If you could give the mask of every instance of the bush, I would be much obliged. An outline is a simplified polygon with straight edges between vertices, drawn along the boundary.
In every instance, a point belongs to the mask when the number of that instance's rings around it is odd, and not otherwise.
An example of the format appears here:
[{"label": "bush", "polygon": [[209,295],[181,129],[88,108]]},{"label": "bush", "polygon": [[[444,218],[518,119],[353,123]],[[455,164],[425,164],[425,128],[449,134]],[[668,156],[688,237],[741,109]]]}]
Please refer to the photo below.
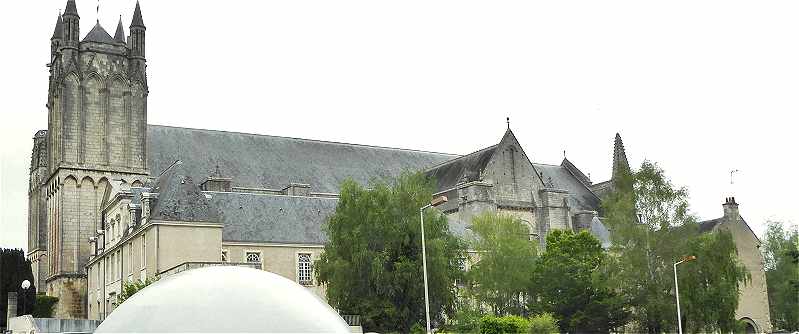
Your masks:
[{"label": "bush", "polygon": [[421,324],[417,322],[410,328],[410,333],[413,334],[425,334],[426,332],[426,323],[425,325],[421,325]]},{"label": "bush", "polygon": [[505,316],[501,317],[489,316],[485,316],[480,319],[480,334],[521,333],[527,333],[529,329],[530,325],[529,321],[527,319],[517,316]]},{"label": "bush", "polygon": [[559,329],[557,325],[556,319],[549,313],[543,313],[532,317],[529,321],[529,333],[534,334],[544,334],[559,333]]},{"label": "bush", "polygon": [[460,333],[479,333],[480,326],[480,322],[482,315],[479,311],[469,307],[462,307],[457,310],[452,318],[448,319],[447,323],[443,330],[447,332]]},{"label": "bush", "polygon": [[148,278],[144,281],[135,280],[131,282],[126,282],[123,284],[121,293],[118,295],[117,300],[118,305],[122,303],[129,298],[139,291],[143,289],[159,279]]},{"label": "bush", "polygon": [[33,318],[48,318],[52,317],[53,309],[54,305],[60,300],[57,297],[49,296],[41,294],[37,294],[36,296],[34,308],[32,314]]}]

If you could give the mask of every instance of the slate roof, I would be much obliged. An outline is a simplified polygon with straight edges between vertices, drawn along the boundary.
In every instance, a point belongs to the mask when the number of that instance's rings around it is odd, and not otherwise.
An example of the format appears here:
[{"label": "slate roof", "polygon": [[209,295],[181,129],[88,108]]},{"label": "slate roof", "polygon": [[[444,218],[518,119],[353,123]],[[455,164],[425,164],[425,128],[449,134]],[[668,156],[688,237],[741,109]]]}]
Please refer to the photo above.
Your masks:
[{"label": "slate roof", "polygon": [[138,1],[137,0],[136,4],[131,24],[130,26],[133,27],[135,26],[144,27],[140,6]]},{"label": "slate roof", "polygon": [[712,231],[716,226],[724,221],[724,217],[700,222],[699,227],[699,231],[702,233]]},{"label": "slate roof", "polygon": [[570,207],[578,209],[585,210],[599,211],[600,206],[600,199],[594,194],[566,168],[562,166],[552,165],[547,164],[533,163],[536,170],[543,174],[542,180],[547,184],[551,180],[555,188],[567,190],[569,194],[568,198]]},{"label": "slate roof", "polygon": [[68,0],[65,8],[64,14],[72,14],[77,16],[78,14],[76,7],[76,5],[75,0]]},{"label": "slate roof", "polygon": [[57,20],[53,34],[51,38],[51,40],[56,39],[62,39],[63,37],[63,22],[62,17],[59,13]]},{"label": "slate roof", "polygon": [[112,44],[117,44],[114,40],[104,28],[100,25],[99,20],[89,33],[84,37],[82,41],[85,42],[89,41],[94,42]]},{"label": "slate roof", "polygon": [[608,249],[612,245],[611,240],[610,232],[598,217],[594,217],[590,223],[589,229],[589,233],[591,234],[599,240],[603,248]]},{"label": "slate roof", "polygon": [[262,135],[151,125],[147,125],[148,168],[153,174],[165,169],[178,158],[183,162],[189,176],[200,184],[219,166],[222,176],[232,178],[232,186],[281,189],[291,182],[310,184],[312,192],[338,193],[341,182],[348,178],[365,185],[374,178],[388,178],[397,176],[404,171],[417,171],[457,157],[458,155],[391,148]]},{"label": "slate roof", "polygon": [[323,229],[323,225],[334,211],[338,200],[334,198],[308,197],[221,192],[205,192],[211,197],[211,201],[219,208],[221,221],[224,225],[222,241],[314,244],[323,245],[328,241]]},{"label": "slate roof", "polygon": [[122,44],[126,44],[126,40],[124,30],[122,23],[121,16],[117,26],[115,34],[113,38],[116,42]]},{"label": "slate roof", "polygon": [[480,179],[480,173],[483,171],[493,155],[498,145],[494,145],[480,150],[467,155],[455,158],[433,167],[425,171],[426,177],[434,177],[437,183],[437,191],[442,191],[450,189],[462,181],[472,181]]},{"label": "slate roof", "polygon": [[216,223],[220,222],[218,209],[207,199],[182,163],[176,163],[159,176],[152,185],[151,192],[159,193],[152,210],[152,219],[182,222],[201,222]]},{"label": "slate roof", "polygon": [[570,161],[568,159],[564,158],[561,164],[566,169],[587,186],[589,186],[592,184],[591,180]]}]

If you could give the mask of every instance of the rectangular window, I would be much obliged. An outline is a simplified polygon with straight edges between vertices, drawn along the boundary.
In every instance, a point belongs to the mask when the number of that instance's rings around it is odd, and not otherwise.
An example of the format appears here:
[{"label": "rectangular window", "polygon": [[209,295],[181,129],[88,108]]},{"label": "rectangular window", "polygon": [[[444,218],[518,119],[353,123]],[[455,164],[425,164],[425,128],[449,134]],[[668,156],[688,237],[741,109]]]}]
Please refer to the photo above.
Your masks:
[{"label": "rectangular window", "polygon": [[312,285],[312,274],[311,253],[299,253],[298,256],[297,269],[297,273],[298,283],[302,285]]}]

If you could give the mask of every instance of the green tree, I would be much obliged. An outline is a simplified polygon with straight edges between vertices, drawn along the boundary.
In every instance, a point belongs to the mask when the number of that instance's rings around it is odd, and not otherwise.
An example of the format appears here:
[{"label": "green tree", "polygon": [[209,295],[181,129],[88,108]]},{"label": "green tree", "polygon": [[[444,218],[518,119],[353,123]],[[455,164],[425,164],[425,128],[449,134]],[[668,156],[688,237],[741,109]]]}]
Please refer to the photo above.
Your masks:
[{"label": "green tree", "polygon": [[[31,262],[26,259],[24,252],[20,249],[0,249],[0,327],[6,327],[8,292],[17,292],[18,298],[18,312],[32,313],[36,294],[35,280],[32,273]],[[28,290],[23,290],[20,285],[24,280],[27,280],[32,284]]]},{"label": "green tree", "polygon": [[630,314],[624,309],[625,303],[607,284],[605,276],[598,274],[598,269],[602,267],[607,257],[598,239],[584,231],[575,234],[571,231],[555,230],[549,233],[546,240],[546,250],[540,257],[533,272],[533,293],[536,298],[531,303],[531,308],[551,312],[559,320],[560,328],[567,332],[607,332],[624,324]]},{"label": "green tree", "polygon": [[762,249],[765,261],[766,276],[770,306],[771,320],[775,329],[788,330],[799,330],[799,231],[796,226],[786,230],[781,222],[769,222]]},{"label": "green tree", "polygon": [[735,314],[738,304],[739,291],[743,282],[750,279],[749,271],[738,261],[736,254],[736,247],[731,234],[726,231],[718,231],[714,233],[707,233],[695,236],[687,241],[686,254],[697,256],[695,260],[679,266],[679,284],[681,292],[680,296],[684,327],[691,332],[718,332],[727,333],[735,331],[737,327]]},{"label": "green tree", "polygon": [[159,279],[148,278],[143,281],[137,280],[130,282],[125,282],[122,287],[122,291],[120,293],[117,298],[117,303],[119,305],[139,291],[143,289]]},{"label": "green tree", "polygon": [[546,334],[559,333],[560,331],[557,325],[557,321],[552,315],[551,313],[543,313],[534,316],[530,318],[530,323],[529,334]]},{"label": "green tree", "polygon": [[471,229],[475,232],[476,238],[471,245],[478,254],[480,260],[473,265],[468,274],[471,285],[471,295],[478,304],[488,306],[495,315],[526,315],[526,308],[527,290],[531,283],[531,277],[530,273],[535,263],[536,249],[535,243],[529,240],[530,231],[519,218],[513,216],[499,214],[492,212],[487,212],[475,217],[472,221]]},{"label": "green tree", "polygon": [[[735,248],[730,246],[726,236],[705,236],[700,234],[696,218],[689,212],[687,188],[674,186],[659,166],[649,161],[645,161],[635,173],[623,173],[614,182],[614,190],[602,203],[602,210],[606,217],[605,221],[612,232],[611,261],[604,271],[615,286],[614,290],[621,292],[632,310],[632,319],[642,332],[657,333],[676,330],[675,298],[674,293],[673,263],[686,255],[695,255],[706,258],[700,262],[680,265],[681,276],[681,285],[685,284],[681,294],[681,302],[696,309],[712,309],[724,311],[710,312],[702,317],[686,318],[693,328],[714,329],[727,328],[733,320],[728,318],[730,309],[734,310],[737,306],[738,284],[747,280],[747,275],[741,273]],[[699,282],[725,282],[725,284],[713,284],[695,292],[686,286]],[[715,301],[710,296],[719,297]]]},{"label": "green tree", "polygon": [[[420,232],[419,209],[430,202],[434,184],[418,173],[401,175],[394,183],[373,182],[368,189],[350,180],[343,182],[337,208],[325,227],[329,240],[322,255],[315,265],[318,281],[327,285],[327,300],[335,307],[346,313],[360,314],[364,329],[370,331],[393,331],[408,332],[415,323],[425,323],[425,314]],[[463,257],[463,244],[449,232],[447,218],[435,209],[427,209],[424,213],[431,321],[440,324],[444,316],[452,314],[455,296],[455,280],[462,277],[457,260]]]}]

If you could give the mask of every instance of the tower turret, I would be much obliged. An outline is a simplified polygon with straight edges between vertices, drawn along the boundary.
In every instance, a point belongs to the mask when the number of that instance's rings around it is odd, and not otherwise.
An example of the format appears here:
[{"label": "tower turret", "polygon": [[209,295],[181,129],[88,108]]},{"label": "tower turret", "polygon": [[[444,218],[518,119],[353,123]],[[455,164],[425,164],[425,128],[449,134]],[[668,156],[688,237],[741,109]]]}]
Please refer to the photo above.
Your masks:
[{"label": "tower turret", "polygon": [[54,56],[59,46],[63,43],[64,35],[63,21],[61,13],[59,13],[53,34],[51,38],[51,57]]},{"label": "tower turret", "polygon": [[114,37],[113,36],[114,41],[123,45],[126,45],[126,39],[124,31],[121,16],[120,14],[120,18],[116,30]]},{"label": "tower turret", "polygon": [[617,179],[621,173],[630,173],[630,167],[626,155],[625,149],[620,134],[616,133],[614,144],[613,162],[612,171],[612,178]]},{"label": "tower turret", "polygon": [[146,28],[143,22],[140,6],[138,1],[137,1],[132,20],[130,27],[130,43],[131,55],[134,57],[145,58],[145,32]]},{"label": "tower turret", "polygon": [[65,10],[62,16],[63,18],[63,37],[65,41],[65,45],[69,47],[77,48],[78,46],[80,36],[79,29],[79,20],[80,18],[77,11],[75,0],[68,0],[66,4]]}]

